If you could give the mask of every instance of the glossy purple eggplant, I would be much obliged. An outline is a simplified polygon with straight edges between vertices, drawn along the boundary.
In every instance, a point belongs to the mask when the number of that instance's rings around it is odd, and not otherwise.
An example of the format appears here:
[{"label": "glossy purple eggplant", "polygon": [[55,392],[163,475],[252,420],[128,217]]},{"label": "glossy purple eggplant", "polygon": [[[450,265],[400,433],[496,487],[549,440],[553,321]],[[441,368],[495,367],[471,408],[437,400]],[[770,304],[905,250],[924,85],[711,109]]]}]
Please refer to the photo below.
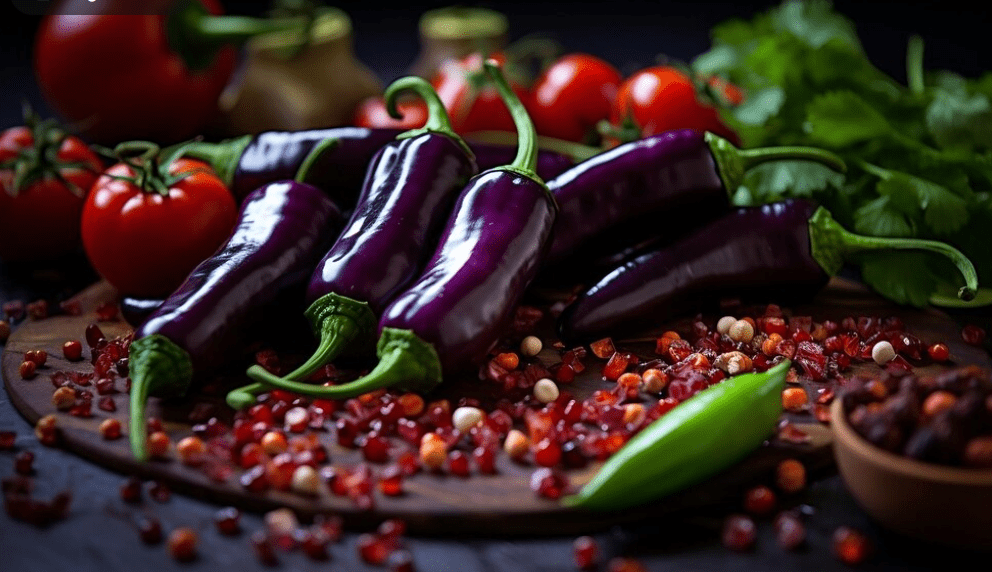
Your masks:
[{"label": "glossy purple eggplant", "polygon": [[559,266],[580,264],[601,256],[607,256],[655,236],[676,236],[683,231],[718,217],[732,209],[730,197],[739,188],[746,170],[761,163],[784,160],[813,160],[843,173],[844,162],[836,155],[820,149],[805,147],[776,147],[741,150],[719,136],[687,129],[667,132],[621,145],[581,162],[547,182],[561,209],[546,265],[554,273]]},{"label": "glossy purple eggplant", "polygon": [[585,343],[600,337],[655,327],[669,319],[701,310],[706,303],[715,304],[722,296],[780,302],[785,299],[808,298],[820,290],[843,266],[848,257],[871,250],[916,249],[942,254],[956,264],[965,278],[966,285],[959,294],[963,299],[973,295],[978,285],[974,267],[960,252],[943,243],[925,240],[869,237],[852,234],[835,221],[827,210],[810,201],[797,199],[734,210],[691,233],[660,248],[641,254],[606,275],[567,305],[559,318],[559,334],[567,343]]},{"label": "glossy purple eggplant", "polygon": [[396,113],[396,98],[406,90],[415,91],[427,104],[428,118],[426,126],[403,133],[382,148],[370,165],[359,201],[341,235],[316,266],[306,290],[307,316],[319,341],[317,348],[303,364],[273,383],[271,378],[230,392],[226,400],[232,407],[240,408],[254,403],[254,394],[273,386],[291,389],[323,365],[356,346],[374,348],[378,318],[385,307],[417,278],[433,251],[442,228],[460,192],[471,177],[479,173],[474,157],[467,145],[452,129],[443,103],[426,80],[411,76],[394,81],[385,91],[385,103],[391,112]]},{"label": "glossy purple eggplant", "polygon": [[369,163],[382,146],[394,139],[402,130],[388,128],[374,129],[359,127],[336,127],[332,128],[295,131],[272,131],[230,139],[215,143],[205,142],[192,142],[184,151],[185,155],[207,161],[227,185],[236,199],[241,200],[253,190],[271,182],[293,179],[307,160],[312,161],[305,182],[322,189],[344,210],[355,204]]},{"label": "glossy purple eggplant", "polygon": [[[272,131],[215,142],[191,142],[184,151],[185,155],[203,160],[211,164],[238,200],[256,188],[273,181],[292,179],[307,160],[313,163],[304,182],[324,189],[343,209],[349,209],[356,204],[369,164],[382,146],[394,140],[403,130],[392,128],[338,127],[325,129],[293,131]],[[585,158],[593,155],[596,150],[581,145],[569,145],[568,152],[545,149],[539,150],[537,168],[538,175],[545,178],[555,177]],[[468,142],[481,170],[510,163],[516,151],[515,146],[489,141]]]},{"label": "glossy purple eggplant", "polygon": [[227,352],[242,342],[248,324],[263,315],[267,306],[286,290],[306,283],[316,262],[337,235],[343,219],[337,206],[319,188],[293,181],[283,181],[266,185],[249,194],[243,202],[238,220],[230,237],[214,255],[200,263],[187,278],[136,330],[129,351],[129,371],[132,380],[130,434],[132,450],[139,460],[147,458],[144,410],[148,395],[172,396],[185,394],[194,378],[224,365]]},{"label": "glossy purple eggplant", "polygon": [[[445,375],[460,372],[482,361],[512,320],[515,308],[538,271],[550,241],[557,210],[554,198],[534,171],[537,154],[534,128],[526,111],[493,61],[486,61],[485,68],[495,82],[514,119],[521,142],[512,164],[482,172],[471,179],[459,196],[433,254],[419,278],[388,305],[379,320],[378,363],[370,373],[354,381],[335,386],[303,388],[308,394],[327,398],[349,398],[378,388],[389,387],[425,392],[439,384]],[[264,368],[252,366],[248,375],[259,382],[273,378]]]}]

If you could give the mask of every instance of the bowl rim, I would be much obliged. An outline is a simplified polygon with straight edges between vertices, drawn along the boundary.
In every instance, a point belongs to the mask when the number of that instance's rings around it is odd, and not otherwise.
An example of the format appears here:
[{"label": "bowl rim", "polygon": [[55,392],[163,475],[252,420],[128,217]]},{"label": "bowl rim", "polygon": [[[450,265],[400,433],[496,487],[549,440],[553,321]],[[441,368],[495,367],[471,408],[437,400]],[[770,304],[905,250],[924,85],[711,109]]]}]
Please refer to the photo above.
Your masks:
[{"label": "bowl rim", "polygon": [[911,476],[921,479],[955,485],[980,486],[984,487],[992,486],[992,469],[948,466],[916,460],[896,454],[876,446],[866,440],[848,423],[843,407],[843,401],[839,394],[831,403],[830,423],[835,440],[835,447],[842,444],[868,463],[874,464],[889,471]]}]

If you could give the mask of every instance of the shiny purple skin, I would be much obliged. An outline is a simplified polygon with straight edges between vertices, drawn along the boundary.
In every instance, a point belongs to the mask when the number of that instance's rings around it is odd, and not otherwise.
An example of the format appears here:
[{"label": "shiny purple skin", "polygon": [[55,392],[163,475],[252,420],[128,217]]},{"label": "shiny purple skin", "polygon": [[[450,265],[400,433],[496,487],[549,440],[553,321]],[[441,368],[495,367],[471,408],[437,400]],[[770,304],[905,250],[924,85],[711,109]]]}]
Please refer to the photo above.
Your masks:
[{"label": "shiny purple skin", "polygon": [[159,333],[187,351],[198,374],[223,362],[225,352],[239,343],[249,323],[264,316],[265,309],[285,291],[305,284],[316,262],[337,235],[343,218],[339,209],[319,188],[302,183],[282,181],[266,185],[249,194],[243,202],[237,223],[229,239],[215,254],[198,265],[184,282],[136,330],[135,339]]},{"label": "shiny purple skin", "polygon": [[380,332],[386,327],[412,331],[417,337],[433,346],[439,356],[444,373],[464,371],[484,358],[498,338],[512,323],[515,309],[528,286],[535,277],[549,243],[557,211],[553,199],[544,186],[530,179],[511,172],[497,169],[484,172],[472,179],[461,195],[441,236],[439,246],[418,280],[394,300],[384,311],[379,323]]},{"label": "shiny purple skin", "polygon": [[[702,133],[689,129],[672,131],[620,145],[581,162],[548,182],[548,186],[558,203],[560,211],[553,241],[547,259],[548,265],[554,265],[587,252],[612,252],[636,242],[651,234],[668,234],[666,229],[688,216],[698,223],[700,217],[717,216],[731,207],[712,152]],[[602,242],[611,245],[604,249]]]},{"label": "shiny purple skin", "polygon": [[341,208],[349,208],[354,205],[363,182],[366,169],[372,159],[381,147],[395,138],[403,130],[386,128],[374,129],[359,127],[340,127],[336,128],[294,131],[272,131],[260,133],[253,138],[241,154],[232,179],[231,190],[235,197],[239,198],[266,184],[277,181],[293,179],[306,157],[317,144],[329,138],[338,140],[336,147],[323,154],[311,171],[305,182],[325,190]]},{"label": "shiny purple skin", "polygon": [[459,193],[477,170],[475,163],[450,137],[439,134],[426,134],[385,144],[370,166],[360,199],[343,232],[316,267],[306,293],[307,306],[330,292],[367,303],[374,314],[378,315],[396,294],[416,279],[433,250],[438,236]]},{"label": "shiny purple skin", "polygon": [[721,295],[744,299],[757,298],[777,302],[788,299],[800,299],[816,293],[828,282],[829,276],[811,255],[809,221],[817,207],[813,202],[802,200],[792,200],[760,206],[737,209],[666,246],[643,254],[610,272],[568,305],[559,318],[559,334],[567,343],[577,343],[642,328],[658,327],[666,320],[700,310],[705,304],[717,301]]},{"label": "shiny purple skin", "polygon": [[[264,132],[253,137],[241,154],[234,172],[231,185],[232,194],[239,199],[260,186],[276,181],[293,179],[309,152],[319,143],[328,138],[337,139],[337,146],[322,155],[305,181],[327,191],[340,207],[348,210],[356,203],[369,164],[381,147],[394,140],[404,130],[391,128],[338,127],[325,129]],[[477,142],[467,142],[474,153],[480,170],[499,167],[510,163],[515,156],[516,146]],[[574,165],[575,161],[566,155],[551,150],[539,150],[537,172],[545,180],[555,177]]]}]

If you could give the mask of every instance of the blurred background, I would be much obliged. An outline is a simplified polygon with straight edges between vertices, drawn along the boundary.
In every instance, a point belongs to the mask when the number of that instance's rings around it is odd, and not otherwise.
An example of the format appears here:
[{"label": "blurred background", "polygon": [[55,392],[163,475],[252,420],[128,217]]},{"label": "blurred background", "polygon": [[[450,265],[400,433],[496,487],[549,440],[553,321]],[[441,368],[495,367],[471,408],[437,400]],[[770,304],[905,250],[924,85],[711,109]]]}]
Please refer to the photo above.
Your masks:
[{"label": "blurred background", "polygon": [[[710,48],[709,29],[731,17],[749,18],[779,2],[660,2],[613,0],[605,2],[467,2],[463,5],[487,7],[507,15],[509,41],[536,34],[557,40],[565,50],[587,52],[611,61],[624,74],[653,63],[661,56],[687,61]],[[980,3],[955,1],[909,3],[834,1],[835,9],[853,19],[870,59],[895,78],[903,81],[906,44],[911,33],[921,34],[926,44],[925,61],[927,69],[949,69],[973,78],[989,67],[988,29],[990,16]],[[449,6],[451,2],[401,3],[351,2],[333,5],[345,11],[352,20],[355,55],[386,83],[407,72],[415,61],[421,48],[416,21],[428,9]],[[21,101],[27,99],[44,117],[50,113],[38,91],[31,69],[34,37],[40,18],[26,15],[15,7],[15,0],[0,0],[0,54],[5,72],[0,111],[3,128],[21,123]],[[246,0],[222,3],[230,14],[263,15],[271,5],[269,1]]]}]

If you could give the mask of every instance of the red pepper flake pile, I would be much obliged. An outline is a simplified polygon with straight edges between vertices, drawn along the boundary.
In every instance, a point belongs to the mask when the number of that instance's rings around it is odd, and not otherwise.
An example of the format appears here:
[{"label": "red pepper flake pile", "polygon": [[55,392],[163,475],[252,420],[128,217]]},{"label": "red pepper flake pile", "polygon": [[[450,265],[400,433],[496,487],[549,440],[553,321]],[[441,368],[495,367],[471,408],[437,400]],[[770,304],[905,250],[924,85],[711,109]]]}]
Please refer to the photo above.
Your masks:
[{"label": "red pepper flake pile", "polygon": [[[425,400],[423,395],[381,389],[344,401],[316,399],[277,389],[256,396],[256,403],[223,422],[213,407],[194,407],[190,434],[168,435],[157,419],[149,419],[149,447],[158,458],[176,460],[220,483],[234,479],[248,492],[289,491],[310,498],[326,493],[350,499],[359,509],[374,509],[376,491],[385,497],[403,496],[406,480],[422,471],[468,478],[499,473],[499,456],[533,468],[529,485],[536,495],[553,500],[573,491],[567,472],[609,458],[640,430],[704,388],[738,374],[765,371],[786,358],[795,363],[782,396],[784,410],[829,423],[826,412],[838,386],[846,385],[853,364],[879,362],[892,380],[907,376],[915,366],[948,362],[950,350],[940,341],[925,342],[908,332],[899,318],[849,317],[837,321],[792,315],[773,304],[751,315],[727,316],[711,321],[699,317],[639,345],[603,338],[586,346],[570,347],[538,337],[534,329],[545,315],[537,308],[520,308],[512,331],[479,372],[496,394],[484,403],[474,398]],[[103,412],[116,411],[114,395],[130,391],[127,357],[132,334],[108,340],[95,322],[85,329],[86,356],[79,340],[67,340],[61,351],[68,361],[89,359],[93,372],[52,371],[56,407],[78,417],[91,417],[93,400]],[[805,525],[798,510],[779,507],[780,501],[806,487],[805,467],[795,459],[780,463],[770,485],[753,486],[743,501],[742,512],[728,516],[722,534],[724,543],[733,550],[751,550],[756,539],[755,519],[773,516],[777,543],[787,551],[805,543]],[[311,526],[301,526],[290,511],[274,511],[267,516],[267,529],[253,533],[249,539],[261,563],[276,564],[278,550],[299,549],[314,560],[327,559],[327,545],[341,538],[341,520],[336,517],[318,517]],[[400,540],[405,527],[401,521],[387,521],[377,532],[360,535],[355,546],[364,562],[412,571],[414,562]],[[853,564],[867,552],[862,535],[838,532],[838,557]],[[575,540],[575,564],[580,568],[596,567],[601,555],[590,536]],[[178,560],[196,558],[196,538],[177,529],[170,537],[169,549]],[[597,373],[603,384],[581,399],[570,390],[577,377]],[[353,464],[331,463],[327,440],[361,455],[362,461]],[[256,362],[277,374],[284,368],[280,354],[263,348],[256,353]],[[804,443],[809,437],[784,417],[777,438],[787,442]],[[343,382],[345,374],[328,364],[308,380],[321,385]],[[238,515],[230,510],[217,514],[216,524],[223,535],[238,529]],[[36,431],[50,445],[57,437],[54,414],[40,421]],[[122,428],[110,418],[100,419],[101,436],[117,440]],[[614,558],[606,562],[610,570],[637,570],[642,566],[634,559]],[[131,502],[142,497],[142,482],[122,487],[122,499]],[[101,305],[97,321],[118,319],[117,305]],[[36,351],[23,356],[36,372],[47,357]],[[984,332],[966,328],[961,334],[971,343],[982,344]],[[144,536],[160,541],[164,535],[156,520]],[[167,501],[168,488],[149,489],[151,497]],[[4,486],[23,497],[23,484],[11,483]],[[60,514],[61,500],[55,499],[47,514]],[[930,409],[946,407],[934,396]],[[867,391],[874,397],[888,396],[890,392]]]}]

